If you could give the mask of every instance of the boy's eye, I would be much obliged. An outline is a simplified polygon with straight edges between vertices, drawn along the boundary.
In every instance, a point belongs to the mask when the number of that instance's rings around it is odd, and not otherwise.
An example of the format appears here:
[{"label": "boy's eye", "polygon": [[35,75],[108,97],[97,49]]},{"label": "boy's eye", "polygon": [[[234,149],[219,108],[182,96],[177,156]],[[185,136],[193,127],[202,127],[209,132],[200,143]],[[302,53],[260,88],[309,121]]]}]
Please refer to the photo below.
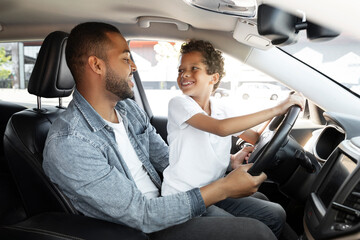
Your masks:
[{"label": "boy's eye", "polygon": [[178,73],[181,73],[185,70],[182,69],[178,69]]},{"label": "boy's eye", "polygon": [[197,67],[192,67],[192,70],[196,70],[200,68]]}]

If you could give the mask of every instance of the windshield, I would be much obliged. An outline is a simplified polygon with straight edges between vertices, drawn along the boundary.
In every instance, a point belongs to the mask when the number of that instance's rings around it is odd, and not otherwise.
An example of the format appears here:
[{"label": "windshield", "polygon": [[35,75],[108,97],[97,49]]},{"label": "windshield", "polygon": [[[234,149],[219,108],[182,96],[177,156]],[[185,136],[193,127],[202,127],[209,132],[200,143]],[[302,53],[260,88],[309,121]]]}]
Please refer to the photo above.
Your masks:
[{"label": "windshield", "polygon": [[307,39],[304,31],[299,33],[299,39],[297,43],[292,45],[280,47],[285,51],[331,78],[350,90],[355,93],[360,94],[360,39],[353,38],[348,35],[343,33],[331,40],[322,42],[312,42]]}]

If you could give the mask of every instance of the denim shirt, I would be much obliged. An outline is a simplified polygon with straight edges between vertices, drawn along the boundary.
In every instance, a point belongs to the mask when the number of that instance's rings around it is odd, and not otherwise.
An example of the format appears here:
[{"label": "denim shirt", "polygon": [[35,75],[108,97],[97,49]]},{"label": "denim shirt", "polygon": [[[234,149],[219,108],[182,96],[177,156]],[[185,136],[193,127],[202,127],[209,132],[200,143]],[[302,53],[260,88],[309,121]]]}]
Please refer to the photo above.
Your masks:
[{"label": "denim shirt", "polygon": [[[52,182],[56,184],[70,200],[75,208],[87,216],[123,224],[140,230],[146,233],[155,232],[174,225],[182,223],[205,212],[205,205],[198,187],[189,191],[163,197],[148,199],[139,191],[125,162],[118,149],[113,130],[91,106],[76,89],[72,101],[65,112],[55,121],[49,131],[44,150],[43,169]],[[168,147],[150,123],[146,114],[133,100],[127,99],[118,102],[116,106],[123,120],[129,139],[145,169],[156,186],[160,189],[161,181],[157,171],[162,172],[168,164]]]}]

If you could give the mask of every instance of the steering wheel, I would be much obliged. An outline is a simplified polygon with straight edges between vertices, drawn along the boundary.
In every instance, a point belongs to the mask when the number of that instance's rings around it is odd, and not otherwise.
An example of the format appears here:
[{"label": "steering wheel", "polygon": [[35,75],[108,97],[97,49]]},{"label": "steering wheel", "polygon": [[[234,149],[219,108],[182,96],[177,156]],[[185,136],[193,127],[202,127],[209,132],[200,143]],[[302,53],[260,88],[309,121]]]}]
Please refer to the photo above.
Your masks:
[{"label": "steering wheel", "polygon": [[295,105],[288,109],[287,113],[283,115],[275,117],[269,124],[260,136],[257,142],[254,147],[254,150],[250,157],[248,161],[250,163],[254,163],[248,171],[252,176],[256,176],[260,175],[263,171],[269,168],[272,164],[275,156],[277,152],[283,144],[287,138],[301,110],[299,106]]}]

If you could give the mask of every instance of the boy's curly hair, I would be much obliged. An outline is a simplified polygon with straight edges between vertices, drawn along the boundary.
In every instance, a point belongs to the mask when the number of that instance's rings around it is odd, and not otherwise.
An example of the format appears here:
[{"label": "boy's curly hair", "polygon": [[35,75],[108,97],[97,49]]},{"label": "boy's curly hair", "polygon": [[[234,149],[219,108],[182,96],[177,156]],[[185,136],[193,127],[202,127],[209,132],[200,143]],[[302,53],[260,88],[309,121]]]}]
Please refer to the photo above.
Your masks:
[{"label": "boy's curly hair", "polygon": [[184,54],[196,51],[201,53],[203,60],[202,62],[206,65],[206,68],[207,74],[211,74],[218,73],[219,75],[219,80],[214,86],[213,92],[214,91],[215,91],[219,85],[220,84],[220,80],[225,76],[224,65],[224,59],[221,51],[215,49],[211,43],[207,41],[201,40],[192,39],[182,44],[180,51],[181,54]]}]

